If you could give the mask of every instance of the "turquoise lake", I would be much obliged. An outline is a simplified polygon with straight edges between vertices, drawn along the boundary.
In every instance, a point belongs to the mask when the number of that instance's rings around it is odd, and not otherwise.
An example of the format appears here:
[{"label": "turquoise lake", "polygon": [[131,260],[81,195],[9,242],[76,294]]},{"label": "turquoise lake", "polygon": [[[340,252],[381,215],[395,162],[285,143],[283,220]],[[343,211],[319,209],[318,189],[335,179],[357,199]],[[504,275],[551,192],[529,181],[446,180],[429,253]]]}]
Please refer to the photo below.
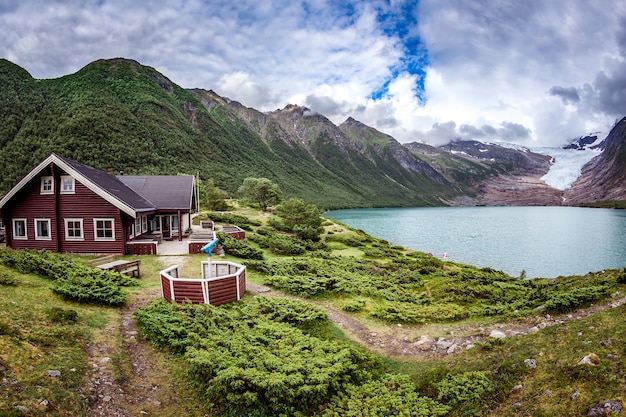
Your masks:
[{"label": "turquoise lake", "polygon": [[528,278],[580,275],[605,269],[626,267],[626,210],[597,209],[568,207],[438,207],[434,208],[400,208],[336,210],[327,212],[323,215],[364,231],[371,235],[408,248],[433,254],[441,259],[501,270],[513,276],[520,276],[523,270]]}]

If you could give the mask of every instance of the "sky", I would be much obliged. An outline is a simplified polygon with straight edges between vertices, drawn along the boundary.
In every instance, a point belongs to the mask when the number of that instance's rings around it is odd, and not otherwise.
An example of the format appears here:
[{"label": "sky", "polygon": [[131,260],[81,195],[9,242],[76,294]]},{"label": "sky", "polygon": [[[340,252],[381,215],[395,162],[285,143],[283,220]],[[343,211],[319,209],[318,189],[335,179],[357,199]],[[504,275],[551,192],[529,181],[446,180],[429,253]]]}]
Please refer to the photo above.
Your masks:
[{"label": "sky", "polygon": [[293,104],[305,106],[339,124],[351,117],[405,142],[417,141],[439,145],[458,138],[515,143],[527,146],[559,146],[576,137],[597,132],[604,136],[617,121],[626,115],[626,1],[617,0],[261,0],[0,0],[0,56],[24,68],[36,79],[55,78],[75,72],[96,59],[123,57],[151,66],[182,87],[207,89],[261,111],[272,111]]}]

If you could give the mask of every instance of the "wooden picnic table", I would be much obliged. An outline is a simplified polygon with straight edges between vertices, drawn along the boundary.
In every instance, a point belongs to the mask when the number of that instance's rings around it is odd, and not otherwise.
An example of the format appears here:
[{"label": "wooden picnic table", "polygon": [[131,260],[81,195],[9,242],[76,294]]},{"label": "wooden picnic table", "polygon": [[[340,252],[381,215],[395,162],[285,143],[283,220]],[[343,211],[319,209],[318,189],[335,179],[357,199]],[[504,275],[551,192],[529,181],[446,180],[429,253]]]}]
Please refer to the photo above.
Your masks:
[{"label": "wooden picnic table", "polygon": [[118,260],[95,266],[100,269],[113,271],[128,275],[135,276],[135,272],[138,279],[140,276],[140,260]]}]

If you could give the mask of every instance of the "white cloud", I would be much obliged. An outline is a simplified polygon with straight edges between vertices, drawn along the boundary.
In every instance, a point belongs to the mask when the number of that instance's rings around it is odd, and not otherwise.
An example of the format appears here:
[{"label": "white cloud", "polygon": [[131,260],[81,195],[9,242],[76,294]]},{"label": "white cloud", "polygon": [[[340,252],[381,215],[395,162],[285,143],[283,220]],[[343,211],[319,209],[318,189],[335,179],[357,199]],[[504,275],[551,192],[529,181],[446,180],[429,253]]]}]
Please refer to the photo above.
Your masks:
[{"label": "white cloud", "polygon": [[[333,2],[329,0],[289,1],[170,0],[159,2],[128,2],[121,0],[62,1],[58,0],[13,0],[0,3],[0,55],[25,68],[37,78],[53,78],[72,73],[98,58],[127,57],[153,67],[183,87],[208,89],[261,110],[274,110],[290,103],[303,104],[339,123],[351,116],[403,141],[423,140],[435,143],[458,137],[558,145],[568,138],[607,128],[626,111],[626,3],[619,0],[550,0],[533,2],[476,0],[414,0]],[[429,54],[421,73],[414,68],[424,46]],[[423,44],[412,42],[417,35]]]}]

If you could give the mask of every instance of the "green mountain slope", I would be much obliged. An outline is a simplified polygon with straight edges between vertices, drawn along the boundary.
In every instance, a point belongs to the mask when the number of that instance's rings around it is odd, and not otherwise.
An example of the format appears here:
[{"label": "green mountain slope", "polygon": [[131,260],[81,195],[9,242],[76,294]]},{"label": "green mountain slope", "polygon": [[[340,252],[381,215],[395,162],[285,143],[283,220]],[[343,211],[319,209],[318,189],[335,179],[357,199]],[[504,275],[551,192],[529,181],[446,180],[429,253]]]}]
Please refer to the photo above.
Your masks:
[{"label": "green mountain slope", "polygon": [[277,122],[267,118],[263,128],[244,118],[233,104],[209,91],[182,89],[154,69],[125,58],[93,62],[77,72],[57,79],[35,80],[23,69],[5,60],[0,61],[0,118],[3,122],[0,132],[0,194],[6,192],[26,173],[50,153],[54,152],[112,173],[145,174],[199,173],[202,178],[213,178],[217,185],[233,194],[246,176],[266,177],[279,184],[287,196],[297,196],[326,208],[369,206],[442,204],[435,195],[449,195],[448,186],[401,167],[394,159],[375,150],[346,147],[336,137],[348,137],[329,122],[326,126],[318,120],[306,120],[310,135],[305,143],[298,141]]},{"label": "green mountain slope", "polygon": [[[0,60],[0,195],[8,191],[17,181],[52,151],[111,173],[144,174],[200,174],[202,179],[213,179],[215,184],[233,195],[246,177],[265,177],[279,184],[286,197],[296,196],[326,209],[351,207],[412,206],[453,204],[499,204],[500,195],[506,195],[518,177],[543,175],[550,165],[547,160],[531,161],[525,152],[491,146],[488,159],[484,151],[485,145],[475,141],[453,142],[444,149],[417,143],[401,144],[391,137],[350,118],[338,127],[324,116],[295,104],[266,114],[218,95],[209,90],[181,88],[154,69],[124,58],[94,61],[77,72],[57,79],[36,80],[25,70],[6,60]],[[612,146],[585,171],[577,193],[566,199],[571,204],[607,199],[622,200],[626,194],[623,184],[625,145],[621,123],[614,130]],[[538,197],[528,200],[524,194],[515,204],[554,204],[535,192]],[[490,190],[497,190],[487,199],[480,197]]]}]

